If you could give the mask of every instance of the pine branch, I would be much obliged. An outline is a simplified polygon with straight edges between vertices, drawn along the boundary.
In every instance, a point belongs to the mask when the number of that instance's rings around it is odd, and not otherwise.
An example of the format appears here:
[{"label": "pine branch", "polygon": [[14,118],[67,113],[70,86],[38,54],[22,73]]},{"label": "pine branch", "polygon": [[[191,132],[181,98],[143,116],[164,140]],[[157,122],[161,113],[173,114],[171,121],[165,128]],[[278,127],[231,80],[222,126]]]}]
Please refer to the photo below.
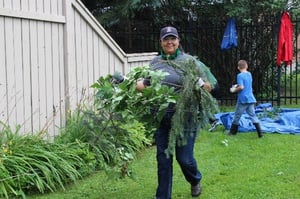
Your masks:
[{"label": "pine branch", "polygon": [[[168,147],[166,151],[167,156],[174,153],[176,145],[181,146],[185,145],[188,136],[192,136],[191,133],[200,126],[200,127],[204,127],[208,123],[208,119],[212,117],[214,113],[218,112],[218,106],[217,102],[210,93],[197,85],[197,81],[200,75],[204,76],[204,71],[200,70],[194,60],[191,59],[186,62],[175,63],[175,62],[169,60],[169,64],[175,68],[183,71],[182,77],[183,87],[179,95],[179,97],[176,103],[176,110],[173,116],[172,121],[172,126],[170,131]],[[188,127],[191,129],[186,129]]]}]

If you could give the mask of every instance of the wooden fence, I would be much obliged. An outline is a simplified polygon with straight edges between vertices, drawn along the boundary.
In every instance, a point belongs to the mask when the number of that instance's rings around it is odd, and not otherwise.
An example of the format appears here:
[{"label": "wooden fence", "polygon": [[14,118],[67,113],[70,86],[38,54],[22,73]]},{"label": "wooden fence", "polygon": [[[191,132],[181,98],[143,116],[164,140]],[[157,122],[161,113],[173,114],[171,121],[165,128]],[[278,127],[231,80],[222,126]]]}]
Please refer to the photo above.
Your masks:
[{"label": "wooden fence", "polygon": [[[126,74],[133,67],[147,64],[157,53],[150,53],[126,54],[116,43],[79,0],[0,0],[0,121],[14,129],[20,124],[20,133],[36,132],[45,130],[50,138],[59,133],[59,128],[64,126],[66,122],[66,116],[68,112],[74,110],[83,99],[87,100],[94,93],[90,86],[101,76],[118,71]],[[0,130],[5,127],[1,125]]]}]

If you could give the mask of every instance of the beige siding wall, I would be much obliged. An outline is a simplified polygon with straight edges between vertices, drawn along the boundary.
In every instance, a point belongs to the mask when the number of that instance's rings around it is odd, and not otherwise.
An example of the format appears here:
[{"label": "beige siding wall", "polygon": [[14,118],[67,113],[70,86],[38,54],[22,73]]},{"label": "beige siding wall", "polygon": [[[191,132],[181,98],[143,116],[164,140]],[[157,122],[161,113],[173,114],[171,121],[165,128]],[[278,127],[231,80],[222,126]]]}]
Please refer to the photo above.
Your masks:
[{"label": "beige siding wall", "polygon": [[99,77],[117,70],[125,74],[133,67],[148,64],[156,53],[132,54],[128,55],[120,48],[88,11],[79,0],[0,0],[0,120],[15,129],[16,125],[21,125],[21,133],[36,132],[42,130],[49,132],[48,136],[52,137],[59,132],[59,128],[65,125],[67,111],[73,110],[83,101],[88,102],[94,91],[90,87]]}]

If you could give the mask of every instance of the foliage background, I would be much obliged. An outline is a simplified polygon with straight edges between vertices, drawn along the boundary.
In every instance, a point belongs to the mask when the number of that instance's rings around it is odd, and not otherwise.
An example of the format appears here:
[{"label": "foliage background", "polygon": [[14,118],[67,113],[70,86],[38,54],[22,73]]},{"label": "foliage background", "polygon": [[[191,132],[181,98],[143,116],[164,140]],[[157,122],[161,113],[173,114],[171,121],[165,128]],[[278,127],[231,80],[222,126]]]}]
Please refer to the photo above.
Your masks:
[{"label": "foliage background", "polygon": [[[300,27],[299,10],[299,0],[294,0],[292,5],[287,7],[287,0],[281,0],[272,1],[268,0],[259,1],[237,0],[226,0],[222,1],[210,0],[205,1],[195,0],[181,1],[183,0],[176,0],[172,1],[168,0],[122,0],[122,4],[117,1],[94,0],[92,1],[84,1],[94,15],[126,53],[137,52],[159,52],[160,48],[158,40],[160,27],[167,25],[173,25],[177,27],[180,33],[181,42],[186,52],[197,56],[208,66],[209,66],[219,81],[220,88],[217,97],[223,105],[231,105],[235,103],[235,96],[229,93],[228,89],[235,81],[237,71],[236,64],[239,59],[246,59],[249,63],[249,69],[252,73],[255,81],[253,86],[256,97],[261,102],[279,103],[278,94],[281,98],[281,103],[285,104],[296,103],[300,99],[299,93],[292,93],[289,87],[284,84],[280,85],[280,92],[278,88],[280,82],[278,76],[288,80],[294,77],[288,74],[284,65],[280,71],[275,62],[277,54],[277,38],[280,22],[281,13],[286,10],[289,11],[294,22],[295,35],[299,34]],[[238,47],[223,51],[219,48],[221,43],[226,24],[231,16],[235,18],[238,36]],[[295,74],[299,73],[299,57],[295,55],[297,68]],[[295,53],[298,52],[299,47],[295,37]]]}]

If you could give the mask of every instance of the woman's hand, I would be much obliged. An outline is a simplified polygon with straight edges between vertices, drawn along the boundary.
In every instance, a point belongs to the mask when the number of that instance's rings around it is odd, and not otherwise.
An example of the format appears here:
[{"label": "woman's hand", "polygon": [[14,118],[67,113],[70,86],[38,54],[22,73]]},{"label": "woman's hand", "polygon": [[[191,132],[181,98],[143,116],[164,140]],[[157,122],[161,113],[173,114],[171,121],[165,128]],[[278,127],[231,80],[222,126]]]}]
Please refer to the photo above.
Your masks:
[{"label": "woman's hand", "polygon": [[211,92],[212,88],[211,84],[208,82],[204,82],[203,87],[206,91]]},{"label": "woman's hand", "polygon": [[210,83],[205,81],[200,77],[199,77],[197,82],[200,87],[205,89],[206,91],[211,92],[212,88]]},{"label": "woman's hand", "polygon": [[136,89],[139,91],[141,91],[145,88],[147,87],[144,85],[144,81],[145,80],[141,79],[137,81]]}]

